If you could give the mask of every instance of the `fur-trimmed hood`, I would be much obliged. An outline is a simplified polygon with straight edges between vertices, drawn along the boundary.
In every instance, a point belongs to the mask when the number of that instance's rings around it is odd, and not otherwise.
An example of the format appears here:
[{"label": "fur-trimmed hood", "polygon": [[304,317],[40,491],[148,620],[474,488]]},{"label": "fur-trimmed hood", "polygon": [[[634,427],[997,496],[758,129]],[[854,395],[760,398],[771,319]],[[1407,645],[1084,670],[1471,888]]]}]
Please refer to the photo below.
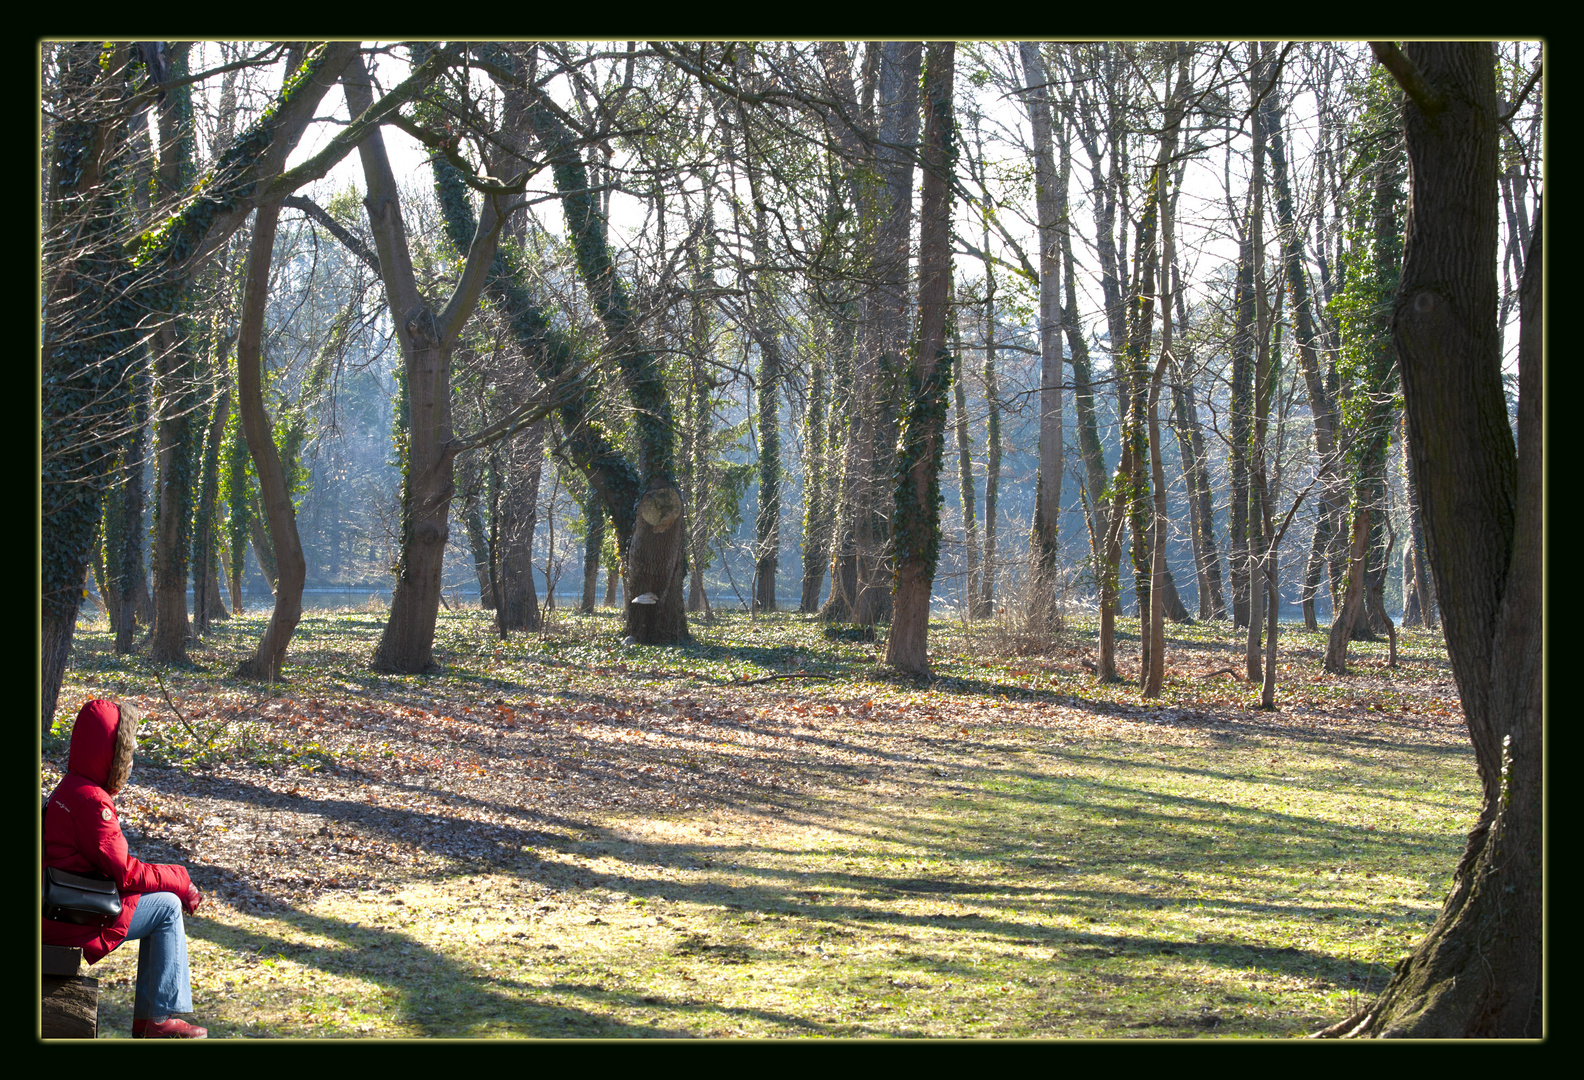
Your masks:
[{"label": "fur-trimmed hood", "polygon": [[67,771],[85,777],[114,795],[125,784],[131,772],[136,742],[137,723],[140,715],[135,707],[98,698],[85,704],[79,713],[73,728]]}]

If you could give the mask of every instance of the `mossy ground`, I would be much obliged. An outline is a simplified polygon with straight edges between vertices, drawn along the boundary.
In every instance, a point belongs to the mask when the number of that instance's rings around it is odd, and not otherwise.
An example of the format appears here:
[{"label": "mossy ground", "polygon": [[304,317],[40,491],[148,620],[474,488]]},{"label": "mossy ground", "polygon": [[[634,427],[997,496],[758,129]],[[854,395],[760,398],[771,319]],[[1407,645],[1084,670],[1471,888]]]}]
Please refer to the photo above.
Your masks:
[{"label": "mossy ground", "polygon": [[[235,827],[222,803],[250,776],[281,786],[337,782],[349,800],[420,799],[467,833],[470,798],[535,823],[480,857],[409,835],[410,861],[360,855],[371,839],[328,842],[317,886],[264,903],[220,891],[189,925],[196,1017],[215,1036],[324,1037],[1065,1037],[1298,1036],[1343,1015],[1384,980],[1435,917],[1477,806],[1478,784],[1437,635],[1407,633],[1398,670],[1384,667],[1384,646],[1354,645],[1355,675],[1335,678],[1319,668],[1324,638],[1283,626],[1280,710],[1257,711],[1257,688],[1206,672],[1237,665],[1240,636],[1225,627],[1170,628],[1166,694],[1147,703],[1132,685],[1099,686],[1082,666],[1095,629],[1079,620],[1038,656],[1000,657],[994,630],[941,622],[932,628],[933,683],[878,679],[883,643],[835,640],[804,617],[735,615],[693,627],[698,643],[683,649],[622,647],[614,618],[560,615],[554,632],[500,643],[480,612],[442,613],[437,674],[389,679],[366,670],[379,613],[309,615],[280,688],[233,683],[226,674],[262,629],[261,617],[231,620],[195,655],[196,668],[164,675],[177,701],[276,698],[376,712],[385,727],[332,740],[322,726],[255,708],[247,721],[215,721],[207,748],[171,722],[148,747],[148,793],[122,798],[183,808],[138,818],[145,857],[203,862],[205,834]],[[419,789],[375,773],[407,713],[499,709],[501,701],[550,730],[578,702],[609,710],[563,721],[567,740],[522,750],[545,783],[487,765],[497,784],[432,771]],[[63,719],[90,693],[160,694],[146,662],[109,655],[102,628],[85,622],[62,702]],[[100,964],[103,1035],[128,1032],[136,949],[123,947]],[[313,844],[313,831],[293,826],[248,850],[261,861]],[[323,834],[348,836],[338,804],[318,795]],[[44,787],[57,775],[65,731],[45,743]],[[518,732],[486,733],[505,763]],[[1122,636],[1124,667],[1137,635]]]}]

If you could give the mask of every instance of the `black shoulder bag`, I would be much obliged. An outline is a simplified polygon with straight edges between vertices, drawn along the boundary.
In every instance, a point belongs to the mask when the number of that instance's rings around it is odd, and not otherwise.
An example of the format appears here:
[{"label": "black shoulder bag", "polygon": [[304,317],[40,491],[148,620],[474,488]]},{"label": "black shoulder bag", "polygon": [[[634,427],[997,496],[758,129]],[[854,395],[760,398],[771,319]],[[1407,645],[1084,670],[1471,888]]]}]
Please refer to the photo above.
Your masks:
[{"label": "black shoulder bag", "polygon": [[[116,923],[123,906],[114,880],[97,874],[83,875],[52,867],[43,867],[43,917],[50,920],[93,926],[106,927]],[[41,813],[47,813],[47,800]]]}]

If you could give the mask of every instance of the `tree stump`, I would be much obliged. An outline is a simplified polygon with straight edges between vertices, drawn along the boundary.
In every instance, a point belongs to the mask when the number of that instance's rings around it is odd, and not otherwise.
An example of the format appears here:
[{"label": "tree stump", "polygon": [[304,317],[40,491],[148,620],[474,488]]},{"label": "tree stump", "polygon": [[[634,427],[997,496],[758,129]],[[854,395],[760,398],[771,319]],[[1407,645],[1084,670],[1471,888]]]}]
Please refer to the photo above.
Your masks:
[{"label": "tree stump", "polygon": [[97,1037],[98,978],[78,975],[82,956],[82,949],[45,945],[42,949],[41,986],[41,1034],[43,1038],[66,1038],[93,1039]]}]

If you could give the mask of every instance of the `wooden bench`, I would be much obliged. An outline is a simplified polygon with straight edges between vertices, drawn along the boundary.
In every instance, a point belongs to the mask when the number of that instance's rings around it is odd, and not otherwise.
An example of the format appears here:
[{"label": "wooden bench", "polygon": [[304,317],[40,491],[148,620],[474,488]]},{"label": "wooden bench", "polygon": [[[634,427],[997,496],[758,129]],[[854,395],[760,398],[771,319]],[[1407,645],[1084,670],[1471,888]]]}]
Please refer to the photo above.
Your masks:
[{"label": "wooden bench", "polygon": [[98,979],[80,974],[82,949],[42,945],[41,1004],[41,1033],[44,1038],[69,1038],[92,1039],[97,1037]]}]

